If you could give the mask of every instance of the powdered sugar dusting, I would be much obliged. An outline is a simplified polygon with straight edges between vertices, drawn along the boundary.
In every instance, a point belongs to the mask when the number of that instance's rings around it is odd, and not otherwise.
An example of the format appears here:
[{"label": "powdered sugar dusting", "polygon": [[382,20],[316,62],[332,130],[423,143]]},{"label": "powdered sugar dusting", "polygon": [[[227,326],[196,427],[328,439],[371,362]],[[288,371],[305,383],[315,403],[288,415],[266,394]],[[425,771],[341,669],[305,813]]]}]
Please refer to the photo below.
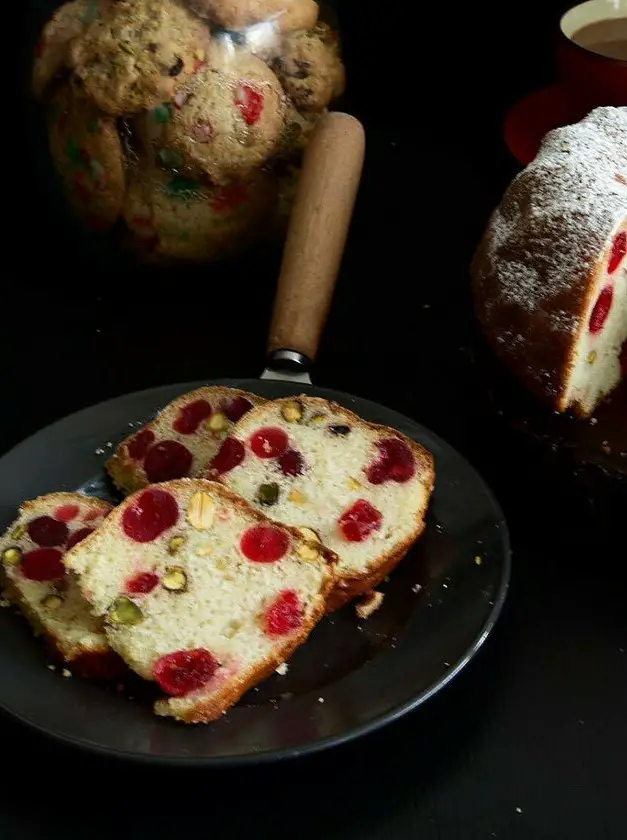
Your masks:
[{"label": "powdered sugar dusting", "polygon": [[[520,342],[554,346],[552,351],[565,356],[574,337],[579,331],[588,280],[617,225],[627,214],[627,107],[594,109],[581,123],[554,130],[547,135],[536,158],[510,185],[499,208],[493,214],[471,268],[476,285],[479,316],[505,354],[520,355]],[[555,394],[559,389],[559,371],[543,368],[537,355],[526,372]]]}]

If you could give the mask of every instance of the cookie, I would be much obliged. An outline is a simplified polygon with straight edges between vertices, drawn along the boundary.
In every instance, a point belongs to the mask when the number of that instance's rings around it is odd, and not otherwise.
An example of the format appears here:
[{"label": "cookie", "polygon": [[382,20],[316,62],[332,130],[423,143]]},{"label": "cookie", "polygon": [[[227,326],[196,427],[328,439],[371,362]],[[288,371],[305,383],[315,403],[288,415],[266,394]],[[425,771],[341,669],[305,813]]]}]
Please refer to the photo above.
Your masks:
[{"label": "cookie", "polygon": [[312,133],[322,116],[326,113],[326,108],[319,112],[300,112],[289,102],[286,107],[286,113],[283,130],[277,146],[277,158],[284,160],[293,160],[301,157],[308,143]]},{"label": "cookie", "polygon": [[88,98],[76,82],[66,81],[59,84],[53,93],[50,105],[48,126],[51,155],[63,182],[70,201],[77,213],[92,227],[99,229],[106,228],[115,222],[121,212],[125,188],[125,174],[122,147],[115,120],[101,112]]},{"label": "cookie", "polygon": [[69,51],[72,40],[82,33],[84,27],[96,17],[100,4],[99,0],[74,0],[59,7],[44,27],[40,38],[35,47],[32,77],[32,89],[35,96],[41,98],[54,77],[69,64]]},{"label": "cookie", "polygon": [[137,112],[171,98],[205,59],[209,35],[207,27],[189,12],[171,0],[118,0],[109,6],[88,25],[81,37],[75,39],[70,45],[70,61],[75,71],[83,81],[87,92],[102,110],[116,116]]},{"label": "cookie", "polygon": [[181,164],[195,175],[206,174],[213,183],[225,183],[233,179],[242,179],[266,162],[275,149],[284,126],[285,99],[280,83],[273,72],[264,62],[240,48],[228,49],[222,44],[212,43],[207,63],[174,98],[171,103],[163,104],[149,113],[148,119],[163,125],[162,152],[179,156]]},{"label": "cookie", "polygon": [[343,94],[345,83],[345,73],[334,33],[325,25],[319,25],[313,30],[296,33],[285,39],[282,54],[274,62],[275,71],[289,97],[298,109],[310,111],[319,111],[328,106],[331,101]]},{"label": "cookie", "polygon": [[285,236],[289,223],[298,186],[300,175],[300,167],[290,162],[275,173],[277,180],[277,195],[278,197],[276,211],[274,216],[272,232],[275,237],[281,237]]},{"label": "cookie", "polygon": [[127,194],[124,209],[124,219],[129,229],[144,245],[144,250],[157,258],[161,256],[197,261],[212,260],[230,256],[263,235],[276,207],[276,186],[268,173],[256,173],[248,182],[235,182],[223,187],[210,187],[156,167],[148,167],[133,173]]},{"label": "cookie", "polygon": [[223,28],[233,30],[241,30],[248,26],[263,22],[273,24],[280,33],[287,33],[302,29],[309,29],[314,26],[318,18],[319,10],[318,3],[313,0],[189,0],[192,6],[198,14],[205,16]]}]

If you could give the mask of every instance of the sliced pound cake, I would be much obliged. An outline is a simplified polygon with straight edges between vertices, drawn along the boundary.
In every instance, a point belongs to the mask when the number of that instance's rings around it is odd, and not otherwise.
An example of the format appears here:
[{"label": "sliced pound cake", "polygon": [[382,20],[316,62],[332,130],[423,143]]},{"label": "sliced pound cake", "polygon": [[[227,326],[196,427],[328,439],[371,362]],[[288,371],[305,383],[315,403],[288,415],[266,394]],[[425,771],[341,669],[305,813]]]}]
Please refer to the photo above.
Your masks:
[{"label": "sliced pound cake", "polygon": [[313,545],[296,530],[274,523],[218,483],[184,478],[142,490],[125,500],[108,518],[104,526],[66,555],[64,563],[77,575],[83,592],[96,615],[103,618],[110,644],[141,677],[156,681],[167,697],[156,702],[156,713],[192,723],[213,721],[249,689],[271,673],[303,642],[324,611],[327,595],[333,584],[333,552]]},{"label": "sliced pound cake", "polygon": [[3,590],[6,598],[21,609],[38,635],[43,635],[54,655],[68,663],[73,671],[88,676],[112,677],[124,671],[123,664],[109,647],[101,622],[93,616],[73,577],[67,573],[62,561],[63,554],[95,530],[112,509],[108,503],[75,493],[53,493],[25,503],[19,508],[19,516],[0,538],[0,552]]},{"label": "sliced pound cake", "polygon": [[329,603],[329,609],[335,609],[357,595],[367,592],[392,570],[423,531],[425,515],[434,483],[433,458],[424,448],[391,428],[369,424],[339,405],[325,400],[303,396],[298,399],[279,399],[250,411],[234,428],[207,470],[206,477],[217,479],[278,521],[312,530],[322,543],[338,555],[338,581]]},{"label": "sliced pound cake", "polygon": [[117,487],[124,493],[131,493],[151,484],[199,474],[215,455],[233,423],[237,421],[254,406],[266,402],[260,397],[240,390],[219,386],[207,386],[185,394],[172,401],[150,422],[120,444],[105,466]]}]

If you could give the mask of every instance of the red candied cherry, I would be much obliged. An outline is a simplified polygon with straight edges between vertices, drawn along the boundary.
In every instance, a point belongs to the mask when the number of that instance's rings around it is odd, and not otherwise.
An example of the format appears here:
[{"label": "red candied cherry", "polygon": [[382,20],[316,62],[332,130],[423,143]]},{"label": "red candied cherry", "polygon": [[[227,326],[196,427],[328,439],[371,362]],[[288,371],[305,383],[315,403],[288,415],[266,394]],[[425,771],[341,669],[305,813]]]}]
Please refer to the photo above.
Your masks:
[{"label": "red candied cherry", "polygon": [[143,429],[138,432],[131,440],[127,446],[127,450],[130,458],[134,460],[142,460],[155,439],[155,435],[153,431],[149,429]]},{"label": "red candied cherry", "polygon": [[89,651],[81,654],[72,661],[72,672],[78,674],[85,678],[110,681],[123,676],[127,673],[128,669],[123,660],[116,654],[112,651]]},{"label": "red candied cherry", "polygon": [[374,531],[380,528],[383,516],[371,503],[364,499],[360,499],[353,504],[339,519],[339,527],[345,539],[350,542],[362,542]]},{"label": "red candied cherry", "polygon": [[159,576],[153,572],[140,572],[125,582],[125,590],[127,594],[135,595],[138,594],[146,594],[152,591],[159,583]]},{"label": "red candied cherry", "polygon": [[42,547],[51,547],[63,545],[67,540],[69,531],[66,524],[55,519],[50,516],[42,516],[33,520],[28,524],[27,529],[28,534],[32,541]]},{"label": "red candied cherry", "polygon": [[27,579],[35,581],[48,581],[57,579],[64,576],[66,571],[62,561],[62,552],[57,549],[51,548],[40,548],[27,553],[22,558],[20,566],[21,572]]},{"label": "red candied cherry", "polygon": [[199,121],[191,127],[190,132],[193,139],[200,143],[208,143],[213,137],[215,132],[211,124],[207,121]]},{"label": "red candied cherry", "polygon": [[73,532],[70,536],[67,543],[67,549],[68,551],[76,545],[94,532],[94,528],[86,527]]},{"label": "red candied cherry", "polygon": [[148,452],[144,462],[144,467],[148,480],[152,483],[158,483],[187,476],[192,464],[192,453],[182,444],[171,439],[155,444]]},{"label": "red candied cherry", "polygon": [[193,402],[185,406],[180,409],[179,415],[173,424],[173,429],[180,434],[191,434],[196,432],[202,422],[212,414],[212,409],[210,405],[206,400],[201,399]]},{"label": "red candied cherry", "polygon": [[233,399],[224,407],[224,413],[228,420],[234,423],[240,420],[246,413],[252,409],[252,403],[245,398],[240,396]]},{"label": "red candied cherry", "polygon": [[606,286],[601,292],[593,310],[590,320],[589,327],[589,331],[593,334],[600,332],[604,325],[610,312],[612,306],[614,293],[612,286]]},{"label": "red candied cherry", "polygon": [[74,504],[67,504],[61,506],[54,511],[54,518],[62,522],[67,523],[71,521],[77,517],[79,513],[79,506]]},{"label": "red candied cherry", "polygon": [[146,543],[154,540],[177,523],[179,513],[178,506],[174,497],[167,491],[155,488],[149,488],[140,494],[125,510],[122,517],[122,527],[126,535],[131,539],[140,543]]},{"label": "red candied cherry", "polygon": [[610,274],[614,273],[617,269],[626,255],[627,253],[627,231],[623,231],[616,236],[613,242],[607,271]]},{"label": "red candied cherry", "polygon": [[287,552],[289,545],[289,537],[286,532],[276,527],[264,525],[250,527],[242,536],[240,543],[242,554],[251,561],[261,563],[273,563],[282,558]]},{"label": "red candied cherry", "polygon": [[415,473],[415,462],[411,451],[405,442],[397,438],[388,438],[377,441],[376,445],[379,451],[379,459],[366,470],[367,479],[373,484],[380,484],[388,480],[403,483],[411,479]]},{"label": "red candied cherry", "polygon": [[209,682],[219,667],[219,663],[216,659],[208,650],[201,648],[178,651],[164,655],[157,659],[153,667],[153,674],[158,684],[165,693],[175,697],[181,697],[200,689]]},{"label": "red candied cherry", "polygon": [[288,436],[284,431],[277,427],[265,427],[256,431],[250,438],[250,446],[255,455],[260,458],[266,459],[278,457],[285,453],[288,447]]},{"label": "red candied cherry", "polygon": [[627,376],[627,340],[623,345],[621,352],[619,362],[620,360],[620,364],[621,372],[622,376]]},{"label": "red candied cherry", "polygon": [[260,119],[263,108],[263,95],[249,85],[245,84],[240,84],[237,89],[235,95],[234,100],[242,115],[247,125],[253,125]]},{"label": "red candied cherry", "polygon": [[297,450],[289,449],[279,458],[278,462],[282,473],[286,476],[291,476],[291,477],[300,475],[304,472],[305,464],[303,457]]},{"label": "red candied cherry", "polygon": [[220,475],[228,472],[240,464],[245,459],[245,447],[237,438],[227,437],[223,442],[219,450],[210,463],[208,472]]},{"label": "red candied cherry", "polygon": [[292,590],[283,590],[265,611],[264,620],[265,632],[271,636],[283,636],[298,629],[302,624],[302,607],[297,593]]},{"label": "red candied cherry", "polygon": [[[211,203],[212,210],[217,213],[230,211],[242,204],[246,199],[248,194],[248,190],[245,184],[239,183],[235,183],[222,187],[219,191],[214,194]],[[240,397],[232,401],[241,400],[248,401]]]}]

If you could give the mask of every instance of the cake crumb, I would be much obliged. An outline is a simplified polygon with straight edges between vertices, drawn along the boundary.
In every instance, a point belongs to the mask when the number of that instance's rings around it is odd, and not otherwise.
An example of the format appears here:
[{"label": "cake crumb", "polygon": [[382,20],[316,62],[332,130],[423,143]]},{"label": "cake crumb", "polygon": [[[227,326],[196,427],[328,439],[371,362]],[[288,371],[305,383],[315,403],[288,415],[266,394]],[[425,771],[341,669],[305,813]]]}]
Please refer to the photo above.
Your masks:
[{"label": "cake crumb", "polygon": [[4,598],[0,598],[0,608],[6,608],[10,607],[10,601]]},{"label": "cake crumb", "polygon": [[284,662],[275,669],[276,673],[280,675],[280,676],[284,676],[288,671],[288,664]]},{"label": "cake crumb", "polygon": [[355,608],[358,617],[362,619],[366,619],[372,615],[381,605],[384,599],[383,593],[376,591],[371,591],[365,595]]},{"label": "cake crumb", "polygon": [[66,678],[68,678],[72,676],[70,669],[64,668],[62,670],[62,676]]},{"label": "cake crumb", "polygon": [[47,666],[48,670],[53,671],[53,672],[56,671],[56,666],[53,664],[48,664]]},{"label": "cake crumb", "polygon": [[601,445],[601,449],[605,454],[610,455],[612,451],[611,447],[608,441],[603,441]]},{"label": "cake crumb", "polygon": [[590,425],[594,426],[598,423],[598,419],[596,417],[592,417],[590,420]]},{"label": "cake crumb", "polygon": [[476,555],[474,558],[474,563],[478,566],[482,565],[482,558],[480,555]]},{"label": "cake crumb", "polygon": [[319,703],[323,704],[325,701],[323,697],[319,697],[318,700]]},{"label": "cake crumb", "polygon": [[521,814],[523,813],[523,811],[521,807],[517,806],[515,810],[516,810],[516,813]]},{"label": "cake crumb", "polygon": [[422,585],[418,583],[417,583],[413,585],[411,591],[414,593],[419,593],[422,589]]}]

